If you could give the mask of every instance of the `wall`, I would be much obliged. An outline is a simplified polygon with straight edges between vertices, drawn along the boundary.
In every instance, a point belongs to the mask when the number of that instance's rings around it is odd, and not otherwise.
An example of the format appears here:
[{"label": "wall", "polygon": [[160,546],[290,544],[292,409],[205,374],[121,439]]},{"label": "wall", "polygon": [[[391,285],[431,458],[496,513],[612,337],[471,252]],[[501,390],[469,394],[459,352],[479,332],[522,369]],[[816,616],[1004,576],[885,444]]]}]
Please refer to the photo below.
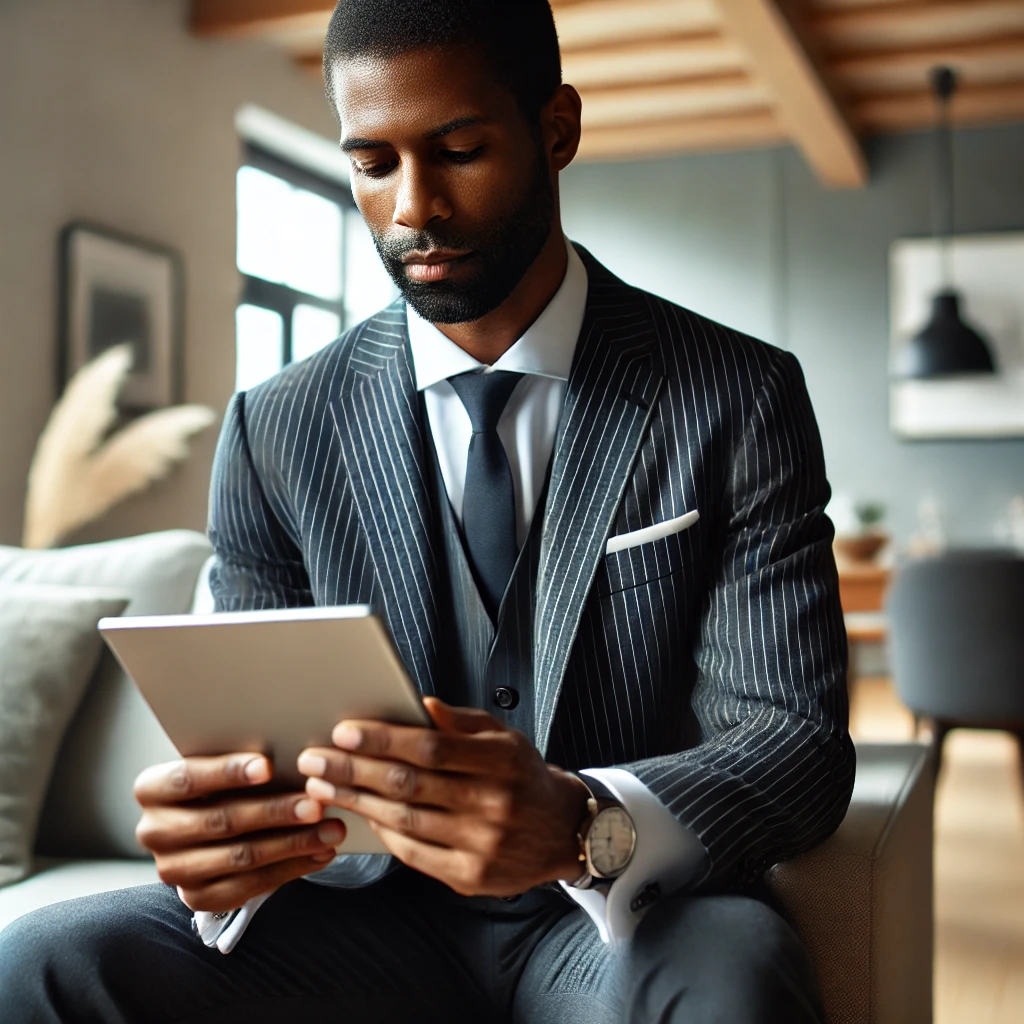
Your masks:
[{"label": "wall", "polygon": [[[915,529],[917,503],[927,495],[944,505],[947,536],[957,543],[992,543],[995,525],[1013,495],[1024,494],[1024,440],[936,442],[900,442],[888,430],[888,246],[896,237],[928,234],[930,227],[931,138],[919,134],[872,140],[869,149],[873,180],[865,190],[830,193],[819,186],[798,154],[789,149],[740,154],[681,157],[644,163],[581,165],[568,170],[562,187],[567,231],[622,277],[702,313],[792,350],[802,361],[822,431],[830,477],[837,494],[885,502],[896,538],[905,543]],[[956,137],[957,230],[964,233],[1024,229],[1024,125],[961,131]]]},{"label": "wall", "polygon": [[[234,111],[247,101],[260,104],[330,138],[336,131],[319,83],[294,67],[282,51],[256,43],[197,40],[186,34],[187,2],[183,0],[5,0],[0,5],[0,543],[16,543],[20,536],[25,481],[35,441],[48,415],[55,393],[57,236],[64,223],[84,217],[180,249],[186,265],[185,398],[222,410],[234,384],[234,312],[240,284],[235,269],[235,175],[240,152],[233,124]],[[94,539],[174,526],[204,527],[209,470],[217,432],[214,428],[197,440],[191,461],[144,497],[127,502],[80,539]]]}]

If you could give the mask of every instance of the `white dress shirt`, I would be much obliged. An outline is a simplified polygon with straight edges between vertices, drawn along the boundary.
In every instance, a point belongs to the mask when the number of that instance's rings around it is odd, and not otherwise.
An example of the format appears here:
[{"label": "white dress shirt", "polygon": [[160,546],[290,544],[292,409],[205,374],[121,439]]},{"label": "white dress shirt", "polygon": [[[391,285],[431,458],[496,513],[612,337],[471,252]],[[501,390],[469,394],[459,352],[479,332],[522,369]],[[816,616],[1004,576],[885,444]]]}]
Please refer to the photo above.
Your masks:
[{"label": "white dress shirt", "polygon": [[[466,372],[514,371],[525,375],[511,395],[497,427],[511,469],[516,505],[517,540],[521,547],[526,539],[548,469],[573,359],[586,308],[588,285],[586,268],[567,239],[568,266],[562,284],[546,308],[520,338],[491,366],[480,363],[407,306],[408,331],[417,389],[423,393],[429,425],[448,497],[457,520],[461,523],[466,470],[472,430],[469,414],[447,378]],[[586,769],[616,795],[634,821],[638,836],[632,862],[605,895],[595,890],[578,890],[563,882],[566,892],[588,913],[606,942],[630,938],[646,908],[635,912],[630,906],[638,894],[654,882],[664,895],[700,878],[706,868],[706,854],[698,839],[633,775],[621,769]],[[235,917],[216,922],[212,914],[195,913],[196,926],[205,943],[226,953],[233,949],[265,896],[249,901]]]}]

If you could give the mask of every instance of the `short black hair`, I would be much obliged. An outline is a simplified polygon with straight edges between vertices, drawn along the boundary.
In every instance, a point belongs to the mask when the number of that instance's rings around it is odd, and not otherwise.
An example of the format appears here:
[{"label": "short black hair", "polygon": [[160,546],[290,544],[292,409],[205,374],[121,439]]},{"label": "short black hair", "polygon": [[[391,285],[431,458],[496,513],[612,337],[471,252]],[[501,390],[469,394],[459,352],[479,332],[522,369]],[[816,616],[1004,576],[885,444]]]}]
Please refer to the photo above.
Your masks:
[{"label": "short black hair", "polygon": [[492,66],[499,81],[514,94],[525,117],[534,121],[562,82],[561,63],[557,34],[549,0],[339,0],[329,23],[324,46],[324,67],[328,93],[333,100],[332,67],[339,61],[362,55],[388,58],[417,48],[466,46],[479,51]]}]

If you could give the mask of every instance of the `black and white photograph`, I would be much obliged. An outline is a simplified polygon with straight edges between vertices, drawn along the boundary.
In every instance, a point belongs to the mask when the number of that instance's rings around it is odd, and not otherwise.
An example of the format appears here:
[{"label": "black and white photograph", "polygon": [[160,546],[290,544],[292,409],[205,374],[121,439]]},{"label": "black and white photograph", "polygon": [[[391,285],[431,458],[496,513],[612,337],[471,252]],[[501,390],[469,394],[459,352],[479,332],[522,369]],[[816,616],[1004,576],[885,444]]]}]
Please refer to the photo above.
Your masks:
[{"label": "black and white photograph", "polygon": [[61,297],[63,309],[62,352],[62,385],[81,367],[111,347],[126,343],[133,347],[133,365],[120,395],[120,405],[127,410],[143,410],[167,407],[176,402],[180,385],[182,261],[174,250],[85,223],[71,223],[61,234]]}]

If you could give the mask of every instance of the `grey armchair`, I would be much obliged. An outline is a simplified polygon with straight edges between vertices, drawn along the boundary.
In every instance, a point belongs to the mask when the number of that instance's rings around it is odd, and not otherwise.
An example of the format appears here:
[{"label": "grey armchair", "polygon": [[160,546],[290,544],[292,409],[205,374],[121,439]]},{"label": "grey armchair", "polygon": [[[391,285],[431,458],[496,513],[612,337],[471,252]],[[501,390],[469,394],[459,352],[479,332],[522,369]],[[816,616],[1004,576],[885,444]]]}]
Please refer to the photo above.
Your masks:
[{"label": "grey armchair", "polygon": [[909,563],[898,572],[888,598],[891,655],[895,686],[900,698],[919,717],[929,717],[935,722],[936,772],[940,764],[943,740],[953,727],[1002,729],[1017,736],[1024,769],[1024,558],[1011,553],[964,550]]}]

